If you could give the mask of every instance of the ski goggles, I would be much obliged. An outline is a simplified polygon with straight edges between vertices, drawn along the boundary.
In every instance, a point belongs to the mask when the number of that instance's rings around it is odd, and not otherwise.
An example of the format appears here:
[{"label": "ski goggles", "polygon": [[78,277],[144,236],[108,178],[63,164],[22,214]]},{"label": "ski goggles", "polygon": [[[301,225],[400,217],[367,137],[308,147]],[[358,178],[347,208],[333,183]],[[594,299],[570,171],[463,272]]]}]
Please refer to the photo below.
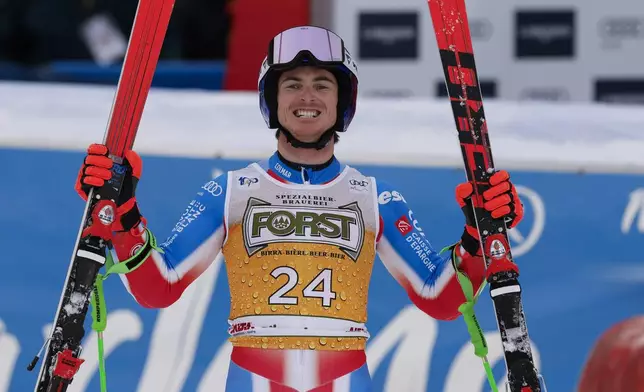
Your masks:
[{"label": "ski goggles", "polygon": [[346,48],[342,39],[336,34],[326,29],[313,26],[302,26],[289,29],[279,34],[270,41],[268,55],[264,64],[266,68],[292,65],[297,60],[306,61],[306,57],[307,51],[313,58],[313,65],[344,65],[353,73],[357,76],[357,66]]}]

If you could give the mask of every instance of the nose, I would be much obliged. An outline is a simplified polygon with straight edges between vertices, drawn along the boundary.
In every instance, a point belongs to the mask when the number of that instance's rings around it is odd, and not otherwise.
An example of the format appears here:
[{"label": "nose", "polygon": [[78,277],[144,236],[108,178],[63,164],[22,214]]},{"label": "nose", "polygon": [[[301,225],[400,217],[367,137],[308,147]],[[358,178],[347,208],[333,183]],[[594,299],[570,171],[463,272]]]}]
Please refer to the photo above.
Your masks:
[{"label": "nose", "polygon": [[316,97],[314,93],[313,95],[313,87],[309,86],[306,86],[301,89],[300,100],[304,101],[305,102],[312,102],[316,100]]}]

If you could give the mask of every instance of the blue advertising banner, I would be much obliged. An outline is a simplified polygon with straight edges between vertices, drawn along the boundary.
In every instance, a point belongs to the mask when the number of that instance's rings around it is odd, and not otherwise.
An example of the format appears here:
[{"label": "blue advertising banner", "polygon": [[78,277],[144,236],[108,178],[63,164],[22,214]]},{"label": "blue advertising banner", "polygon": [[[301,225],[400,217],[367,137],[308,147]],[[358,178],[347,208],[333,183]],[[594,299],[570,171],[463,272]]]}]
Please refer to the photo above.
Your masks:
[{"label": "blue advertising banner", "polygon": [[[537,362],[551,391],[575,391],[582,368],[598,337],[614,324],[644,312],[644,261],[639,248],[644,230],[644,177],[635,175],[562,173],[511,171],[527,211],[524,221],[510,233],[514,252],[520,268],[525,310]],[[32,391],[37,372],[29,373],[25,368],[40,348],[54,316],[83,211],[84,204],[73,189],[82,154],[75,152],[0,149],[0,246],[2,250],[0,282],[0,392]],[[226,342],[229,295],[223,264],[219,258],[171,308],[160,310],[146,309],[136,304],[116,276],[105,281],[108,313],[106,344],[108,387],[110,391],[131,392],[222,391],[230,348]],[[378,391],[436,392],[489,391],[482,365],[473,352],[463,320],[437,322],[416,309],[380,262],[375,264],[369,295],[369,365]],[[137,196],[150,227],[162,242],[198,189],[216,173],[245,166],[249,161],[218,159],[197,159],[144,156],[144,169]],[[462,170],[364,165],[356,165],[362,171],[394,185],[404,196],[430,241],[439,249],[458,240],[464,219],[453,197],[454,187],[465,178]],[[477,306],[477,316],[487,336],[496,379],[502,380],[505,372],[492,304],[486,289]],[[85,362],[70,391],[99,391],[95,334],[88,332],[84,346]]]}]

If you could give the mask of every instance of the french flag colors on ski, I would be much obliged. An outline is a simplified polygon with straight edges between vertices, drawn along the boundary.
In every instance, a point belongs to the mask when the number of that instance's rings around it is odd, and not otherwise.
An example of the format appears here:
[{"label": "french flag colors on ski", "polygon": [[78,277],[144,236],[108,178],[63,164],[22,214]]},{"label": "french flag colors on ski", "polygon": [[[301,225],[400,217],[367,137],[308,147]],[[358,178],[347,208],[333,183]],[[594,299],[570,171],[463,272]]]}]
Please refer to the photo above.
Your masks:
[{"label": "french flag colors on ski", "polygon": [[[141,305],[153,308],[167,307],[176,301],[187,287],[223,252],[231,295],[231,306],[228,331],[234,348],[229,383],[240,382],[235,375],[243,370],[254,374],[251,389],[234,389],[241,391],[307,390],[324,391],[359,391],[361,380],[369,380],[364,357],[365,342],[370,336],[366,325],[367,296],[373,264],[377,253],[393,277],[405,288],[412,302],[431,317],[448,320],[458,317],[458,306],[465,301],[451,261],[452,251],[457,252],[460,267],[476,286],[483,282],[483,259],[464,254],[460,245],[441,256],[431,245],[402,195],[393,188],[333,159],[323,165],[304,167],[288,162],[277,153],[268,159],[222,175],[205,183],[190,202],[163,244],[151,252],[139,268],[125,276],[124,281],[130,292]],[[123,261],[137,253],[146,239],[145,234],[119,233],[114,241],[117,258]],[[295,389],[275,389],[279,385]],[[248,355],[249,349],[259,354]]]}]

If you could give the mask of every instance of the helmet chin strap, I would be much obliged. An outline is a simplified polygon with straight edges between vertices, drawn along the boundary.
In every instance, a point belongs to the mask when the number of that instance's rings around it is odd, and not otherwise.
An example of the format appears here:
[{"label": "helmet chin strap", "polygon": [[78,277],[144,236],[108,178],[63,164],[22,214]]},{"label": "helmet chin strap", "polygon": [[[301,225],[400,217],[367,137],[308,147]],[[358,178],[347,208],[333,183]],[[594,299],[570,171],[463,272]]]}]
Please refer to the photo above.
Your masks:
[{"label": "helmet chin strap", "polygon": [[313,142],[303,142],[295,138],[295,137],[291,132],[280,126],[278,130],[286,136],[287,142],[296,148],[311,149],[322,150],[329,142],[334,136],[335,132],[334,127],[324,132],[317,141]]}]

